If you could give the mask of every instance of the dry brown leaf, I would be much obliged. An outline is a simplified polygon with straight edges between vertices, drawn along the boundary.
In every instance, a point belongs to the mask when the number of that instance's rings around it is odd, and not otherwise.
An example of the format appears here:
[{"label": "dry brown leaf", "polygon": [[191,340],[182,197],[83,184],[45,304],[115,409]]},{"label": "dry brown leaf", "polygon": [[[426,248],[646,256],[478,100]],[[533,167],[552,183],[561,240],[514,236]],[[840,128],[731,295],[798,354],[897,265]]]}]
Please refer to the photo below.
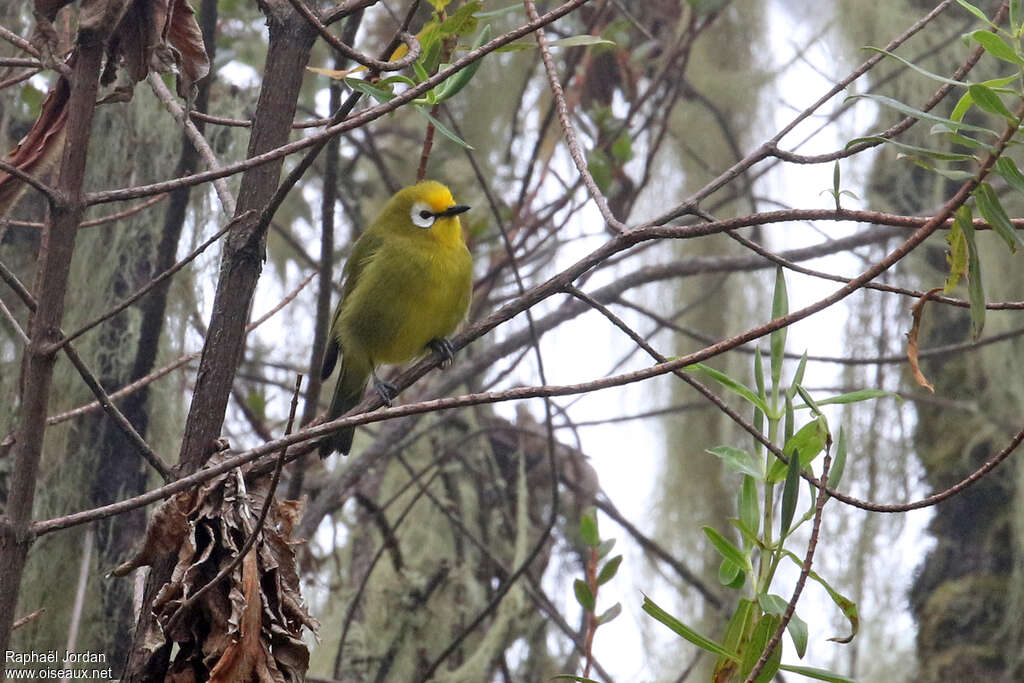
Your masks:
[{"label": "dry brown leaf", "polygon": [[149,566],[158,559],[177,551],[182,545],[189,530],[187,511],[191,506],[192,492],[182,492],[166,500],[157,508],[149,522],[142,545],[134,557],[112,570],[109,576],[122,577],[142,566]]},{"label": "dry brown leaf", "polygon": [[[39,177],[54,165],[62,153],[67,119],[67,107],[70,94],[70,87],[67,80],[61,76],[54,84],[41,105],[40,114],[27,134],[3,160],[24,172]],[[13,208],[28,186],[17,178],[0,170],[0,217],[7,215]]]},{"label": "dry brown leaf", "polygon": [[912,328],[908,335],[907,355],[915,380],[921,386],[933,393],[935,392],[934,386],[925,377],[919,366],[919,345],[918,340],[921,322],[925,305],[932,296],[942,291],[941,286],[925,292],[912,307],[912,315],[913,321]]},{"label": "dry brown leaf", "polygon": [[196,20],[193,9],[186,0],[171,0],[170,13],[164,32],[165,42],[176,50],[176,60],[179,71],[177,90],[180,97],[190,97],[194,84],[208,75],[210,65],[201,30]]},{"label": "dry brown leaf", "polygon": [[[208,680],[286,683],[302,681],[309,664],[309,652],[301,637],[304,627],[314,632],[319,626],[304,609],[295,563],[294,542],[280,532],[292,530],[298,509],[294,503],[272,504],[259,541],[247,552],[243,561],[207,592],[163,635],[172,617],[188,599],[207,584],[213,576],[230,565],[252,531],[268,491],[268,477],[255,478],[241,489],[241,476],[235,471],[222,474],[194,492],[185,508],[187,532],[181,540],[170,582],[161,588],[152,608],[161,626],[158,634],[147,633],[148,651],[153,652],[170,641],[178,646],[170,669],[179,677],[191,672],[197,680]],[[215,454],[210,464],[220,462],[227,454]]]}]

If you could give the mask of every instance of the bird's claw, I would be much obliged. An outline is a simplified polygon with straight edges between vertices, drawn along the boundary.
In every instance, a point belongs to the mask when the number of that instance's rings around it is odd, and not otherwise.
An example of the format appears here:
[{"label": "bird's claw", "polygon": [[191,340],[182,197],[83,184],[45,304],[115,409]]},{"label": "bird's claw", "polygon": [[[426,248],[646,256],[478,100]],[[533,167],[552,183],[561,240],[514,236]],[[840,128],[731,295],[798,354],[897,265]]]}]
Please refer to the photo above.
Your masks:
[{"label": "bird's claw", "polygon": [[428,347],[441,357],[441,367],[446,368],[451,366],[454,358],[455,349],[449,340],[445,338],[436,338],[428,342]]},{"label": "bird's claw", "polygon": [[392,401],[398,392],[395,386],[390,383],[380,379],[374,376],[373,380],[374,384],[374,389],[383,402],[388,408],[392,407]]}]

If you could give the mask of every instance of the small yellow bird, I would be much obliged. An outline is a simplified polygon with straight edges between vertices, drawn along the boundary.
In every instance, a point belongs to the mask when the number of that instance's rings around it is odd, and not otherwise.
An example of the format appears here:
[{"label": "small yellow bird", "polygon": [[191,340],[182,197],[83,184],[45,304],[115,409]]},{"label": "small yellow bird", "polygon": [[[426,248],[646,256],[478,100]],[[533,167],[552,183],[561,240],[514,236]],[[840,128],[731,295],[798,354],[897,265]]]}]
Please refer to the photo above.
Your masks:
[{"label": "small yellow bird", "polygon": [[[401,363],[432,350],[442,355],[444,366],[452,361],[453,349],[446,337],[454,332],[468,310],[472,291],[472,264],[458,216],[470,207],[456,204],[449,189],[436,181],[425,181],[398,191],[387,203],[382,212],[355,243],[345,266],[342,297],[334,314],[322,368],[322,380],[329,378],[341,353],[341,367],[327,419],[333,421],[360,402],[369,378],[373,377],[375,389],[388,406],[395,394],[394,387],[376,377],[377,365]],[[319,445],[322,459],[336,450],[347,455],[352,445],[354,427],[331,434]]]}]

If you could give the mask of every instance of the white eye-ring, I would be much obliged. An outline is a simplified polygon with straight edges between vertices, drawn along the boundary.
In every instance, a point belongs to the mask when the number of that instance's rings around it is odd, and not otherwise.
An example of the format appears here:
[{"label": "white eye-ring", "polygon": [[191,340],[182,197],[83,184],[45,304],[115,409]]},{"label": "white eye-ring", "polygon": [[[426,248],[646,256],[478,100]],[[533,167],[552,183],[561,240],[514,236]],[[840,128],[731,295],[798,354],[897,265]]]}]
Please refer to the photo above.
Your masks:
[{"label": "white eye-ring", "polygon": [[422,202],[417,202],[411,207],[410,216],[413,224],[421,228],[430,228],[434,223],[436,218],[435,214],[428,205]]}]

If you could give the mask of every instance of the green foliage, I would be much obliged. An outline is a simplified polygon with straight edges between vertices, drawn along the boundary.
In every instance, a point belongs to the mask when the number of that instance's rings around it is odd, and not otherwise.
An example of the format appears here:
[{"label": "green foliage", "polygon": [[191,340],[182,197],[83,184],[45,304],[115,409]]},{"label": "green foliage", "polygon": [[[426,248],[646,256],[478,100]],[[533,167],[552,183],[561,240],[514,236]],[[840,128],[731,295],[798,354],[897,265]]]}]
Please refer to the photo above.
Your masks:
[{"label": "green foliage", "polygon": [[[772,335],[767,373],[759,349],[754,352],[755,391],[740,380],[705,365],[689,366],[750,404],[759,430],[767,423],[767,433],[772,442],[781,443],[785,461],[758,447],[760,458],[730,444],[706,449],[728,469],[742,476],[737,492],[738,517],[729,521],[741,536],[739,545],[711,526],[702,527],[705,537],[722,558],[718,579],[723,586],[745,591],[729,621],[721,642],[707,638],[645,598],[644,610],[686,640],[717,656],[713,679],[717,683],[746,680],[784,620],[794,652],[802,659],[807,650],[809,635],[807,623],[795,612],[796,605],[771,591],[780,562],[787,559],[802,567],[800,557],[786,546],[793,542],[793,532],[814,518],[819,491],[817,483],[810,483],[810,503],[801,511],[801,477],[814,482],[813,464],[820,455],[832,451],[832,431],[820,407],[827,404],[840,404],[876,399],[891,395],[878,389],[867,389],[816,399],[802,386],[808,355],[802,355],[789,381],[783,382],[786,334],[781,330]],[[845,682],[846,678],[824,670],[782,665],[783,647],[781,640],[767,657],[755,680],[770,681],[780,669],[820,680]],[[851,625],[851,635],[831,640],[847,643],[857,633],[859,618],[856,605],[811,570],[807,576],[821,585]],[[829,485],[838,485],[846,465],[848,445],[845,431],[840,429],[834,460],[828,472]],[[772,307],[772,318],[784,317],[789,310],[787,290],[782,269],[777,270]],[[808,409],[812,412],[801,424],[798,410]],[[798,395],[803,405],[793,406]]]}]

